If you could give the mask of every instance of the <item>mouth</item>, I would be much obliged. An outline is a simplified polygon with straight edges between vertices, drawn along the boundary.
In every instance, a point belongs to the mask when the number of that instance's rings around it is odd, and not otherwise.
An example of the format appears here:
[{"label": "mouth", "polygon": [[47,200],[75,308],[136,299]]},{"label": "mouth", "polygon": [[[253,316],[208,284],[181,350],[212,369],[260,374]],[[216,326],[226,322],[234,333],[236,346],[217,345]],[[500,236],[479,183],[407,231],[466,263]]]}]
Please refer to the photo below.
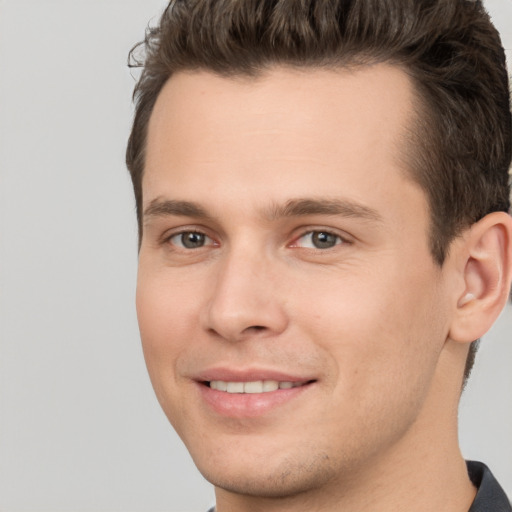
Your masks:
[{"label": "mouth", "polygon": [[314,382],[315,381],[288,381],[266,380],[244,381],[234,381],[213,380],[209,381],[205,381],[203,384],[214,390],[234,394],[259,394],[273,392],[279,390],[284,390],[301,387]]},{"label": "mouth", "polygon": [[317,380],[278,380],[269,378],[257,380],[253,377],[242,381],[238,375],[236,380],[221,380],[217,378],[210,380],[202,380],[197,382],[200,393],[205,404],[220,417],[231,418],[252,418],[261,417],[273,411],[286,410],[287,404],[294,402],[301,396],[310,393]]},{"label": "mouth", "polygon": [[193,378],[203,404],[218,417],[231,418],[251,418],[262,417],[268,414],[279,414],[279,410],[290,412],[290,403],[298,403],[302,396],[308,396],[313,392],[318,380],[309,376],[285,372],[275,369],[250,368],[238,369],[218,367],[205,370]]}]

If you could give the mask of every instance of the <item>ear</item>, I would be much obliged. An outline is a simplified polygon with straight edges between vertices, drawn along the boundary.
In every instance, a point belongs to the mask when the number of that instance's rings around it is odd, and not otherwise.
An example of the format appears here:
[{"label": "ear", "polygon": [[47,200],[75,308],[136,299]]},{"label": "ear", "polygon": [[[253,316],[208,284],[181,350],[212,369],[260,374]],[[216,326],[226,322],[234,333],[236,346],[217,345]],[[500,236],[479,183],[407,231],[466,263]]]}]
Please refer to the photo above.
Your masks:
[{"label": "ear", "polygon": [[476,340],[488,331],[501,312],[510,293],[512,274],[512,217],[504,212],[495,212],[486,216],[471,227],[462,239],[462,243],[455,248],[459,256],[457,266],[462,277],[462,285],[456,295],[455,314],[452,319],[449,337],[454,341],[467,343]]}]

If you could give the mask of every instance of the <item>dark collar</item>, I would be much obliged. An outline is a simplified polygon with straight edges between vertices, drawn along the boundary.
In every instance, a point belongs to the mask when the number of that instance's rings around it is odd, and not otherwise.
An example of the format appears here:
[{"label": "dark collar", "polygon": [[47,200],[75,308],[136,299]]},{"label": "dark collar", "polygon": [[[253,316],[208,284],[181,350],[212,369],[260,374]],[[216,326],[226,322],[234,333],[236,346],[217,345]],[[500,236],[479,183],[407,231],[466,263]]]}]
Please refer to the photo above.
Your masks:
[{"label": "dark collar", "polygon": [[486,465],[482,463],[473,461],[467,461],[468,474],[472,482],[478,490],[474,501],[468,512],[512,512],[512,508],[504,491]]}]

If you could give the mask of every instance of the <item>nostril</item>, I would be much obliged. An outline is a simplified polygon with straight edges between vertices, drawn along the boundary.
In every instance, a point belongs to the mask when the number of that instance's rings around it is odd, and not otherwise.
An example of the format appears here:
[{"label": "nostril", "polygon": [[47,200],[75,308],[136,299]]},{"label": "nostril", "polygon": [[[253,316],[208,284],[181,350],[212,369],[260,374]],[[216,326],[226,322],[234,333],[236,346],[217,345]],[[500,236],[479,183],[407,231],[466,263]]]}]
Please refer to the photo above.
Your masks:
[{"label": "nostril", "polygon": [[264,326],[260,326],[256,325],[258,326],[252,326],[247,329],[250,329],[258,331],[265,330],[265,327]]}]

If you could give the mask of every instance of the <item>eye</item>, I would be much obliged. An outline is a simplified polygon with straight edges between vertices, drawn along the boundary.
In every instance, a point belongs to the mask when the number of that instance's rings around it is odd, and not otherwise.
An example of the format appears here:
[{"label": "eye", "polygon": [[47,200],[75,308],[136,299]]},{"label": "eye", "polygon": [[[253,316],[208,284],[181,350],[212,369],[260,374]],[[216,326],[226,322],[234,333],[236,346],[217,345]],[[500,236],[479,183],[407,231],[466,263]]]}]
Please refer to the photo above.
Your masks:
[{"label": "eye", "polygon": [[327,231],[311,231],[304,234],[299,238],[296,241],[293,245],[305,248],[322,249],[328,249],[341,244],[345,241],[340,237],[340,236]]},{"label": "eye", "polygon": [[171,244],[179,248],[186,249],[198,249],[208,245],[213,245],[213,240],[209,237],[203,233],[194,231],[183,231],[185,232],[178,233],[170,237],[168,240]]}]

